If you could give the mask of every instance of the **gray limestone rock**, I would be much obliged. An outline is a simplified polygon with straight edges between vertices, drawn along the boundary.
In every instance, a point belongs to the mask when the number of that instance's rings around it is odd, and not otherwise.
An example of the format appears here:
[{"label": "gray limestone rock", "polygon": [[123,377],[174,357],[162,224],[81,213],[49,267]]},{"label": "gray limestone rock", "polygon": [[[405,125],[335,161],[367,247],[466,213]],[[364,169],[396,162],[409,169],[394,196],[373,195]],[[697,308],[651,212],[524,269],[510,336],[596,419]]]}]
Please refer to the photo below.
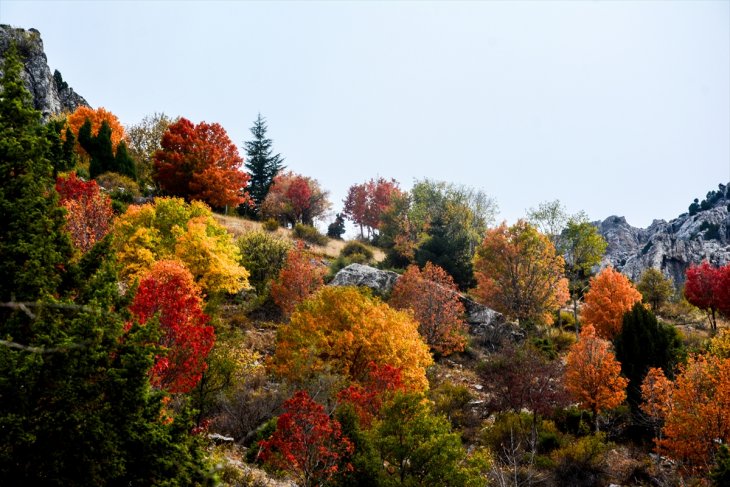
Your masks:
[{"label": "gray limestone rock", "polygon": [[368,287],[378,296],[385,296],[389,295],[399,276],[397,273],[378,269],[365,265],[354,263],[342,269],[336,274],[330,285],[337,286],[345,286]]}]

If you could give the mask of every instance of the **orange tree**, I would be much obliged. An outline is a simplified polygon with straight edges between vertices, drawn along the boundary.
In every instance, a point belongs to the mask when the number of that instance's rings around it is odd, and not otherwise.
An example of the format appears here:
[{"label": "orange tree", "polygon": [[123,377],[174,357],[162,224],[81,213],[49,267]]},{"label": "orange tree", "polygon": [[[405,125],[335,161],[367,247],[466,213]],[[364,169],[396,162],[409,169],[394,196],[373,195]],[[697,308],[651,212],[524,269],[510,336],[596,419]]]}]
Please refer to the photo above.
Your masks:
[{"label": "orange tree", "polygon": [[[78,140],[80,130],[88,118],[91,125],[91,135],[97,136],[103,123],[106,122],[111,130],[111,138],[112,147],[114,150],[125,137],[125,132],[123,127],[116,115],[102,107],[95,109],[85,106],[79,106],[76,110],[67,117],[67,123],[69,128]],[[86,152],[78,143],[76,147],[79,154],[86,155]]]},{"label": "orange tree", "polygon": [[552,313],[569,300],[568,283],[564,275],[564,260],[557,252],[549,238],[541,234],[523,219],[509,228],[505,223],[496,228],[488,230],[482,244],[477,248],[474,265],[475,273],[478,284],[474,294],[479,301],[511,317],[527,323],[543,324],[552,322]]},{"label": "orange tree", "polygon": [[154,155],[155,178],[160,187],[169,195],[182,197],[188,200],[201,200],[214,207],[236,206],[240,204],[250,202],[250,198],[244,190],[249,180],[249,175],[240,169],[244,162],[223,127],[216,123],[210,124],[203,122],[196,125],[187,119],[183,118],[168,126],[162,138],[161,147]]},{"label": "orange tree", "polygon": [[602,411],[616,407],[622,403],[626,397],[625,391],[628,381],[620,376],[621,366],[611,350],[611,343],[597,336],[593,326],[589,325],[582,329],[578,342],[571,349],[567,357],[565,380],[567,390],[583,407],[590,410],[593,416],[594,430],[598,432],[598,416]]},{"label": "orange tree", "polygon": [[300,240],[296,246],[288,251],[285,263],[278,276],[271,284],[271,292],[273,300],[286,316],[290,315],[297,305],[307,298],[323,285],[326,269],[315,262],[309,254],[305,252],[303,244]]},{"label": "orange tree", "polygon": [[278,329],[276,350],[270,362],[271,369],[280,376],[296,382],[306,380],[325,371],[342,375],[355,382],[366,383],[371,369],[370,362],[380,365],[388,365],[401,369],[403,382],[408,389],[424,390],[428,385],[424,369],[433,362],[427,347],[418,333],[418,324],[409,313],[393,309],[378,299],[354,287],[324,287],[297,308],[291,317],[290,322]]},{"label": "orange tree", "polygon": [[591,286],[584,299],[584,305],[581,315],[582,321],[595,327],[597,334],[604,338],[611,339],[621,331],[624,314],[632,309],[633,305],[642,300],[642,295],[632,284],[627,277],[609,266],[601,271],[597,276],[591,279]]},{"label": "orange tree", "polygon": [[[717,357],[712,355],[699,355],[690,357],[686,364],[682,366],[669,394],[663,393],[671,398],[661,411],[664,416],[664,425],[661,438],[656,441],[659,451],[681,462],[687,470],[697,473],[707,473],[713,465],[720,445],[730,443],[730,363],[730,359]],[[647,408],[651,407],[651,403],[646,396]]]},{"label": "orange tree", "polygon": [[441,355],[448,355],[454,352],[463,351],[466,343],[465,328],[462,317],[464,313],[464,307],[459,299],[457,288],[452,277],[440,267],[428,262],[422,271],[415,265],[409,266],[404,274],[397,280],[388,304],[398,309],[410,309],[419,323],[419,331],[430,347],[437,353]]}]

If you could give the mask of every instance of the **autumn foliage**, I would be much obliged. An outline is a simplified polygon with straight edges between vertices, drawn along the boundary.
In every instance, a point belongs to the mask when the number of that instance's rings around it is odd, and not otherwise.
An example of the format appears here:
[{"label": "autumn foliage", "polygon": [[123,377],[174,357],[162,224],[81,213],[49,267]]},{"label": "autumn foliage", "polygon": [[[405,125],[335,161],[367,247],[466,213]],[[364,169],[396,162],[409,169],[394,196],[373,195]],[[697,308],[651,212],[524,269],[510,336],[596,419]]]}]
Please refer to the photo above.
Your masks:
[{"label": "autumn foliage", "polygon": [[[111,141],[114,150],[125,137],[125,132],[123,127],[118,118],[111,112],[101,107],[94,109],[87,106],[79,106],[76,110],[67,117],[67,124],[78,141],[80,127],[85,123],[87,119],[91,122],[91,129],[92,135],[97,135],[103,122],[107,122],[111,130]],[[87,154],[82,147],[77,143],[77,151],[81,154]]]},{"label": "autumn foliage", "polygon": [[292,313],[296,306],[307,298],[323,285],[326,269],[313,261],[311,256],[304,249],[304,244],[300,241],[296,246],[288,251],[285,263],[276,280],[272,282],[271,293],[274,301],[286,316]]},{"label": "autumn foliage", "polygon": [[684,291],[685,297],[690,303],[707,312],[710,323],[713,330],[717,330],[716,315],[718,311],[730,317],[730,264],[720,268],[712,267],[707,261],[703,261],[699,266],[691,266],[686,272],[686,281]]},{"label": "autumn foliage", "polygon": [[87,251],[110,231],[113,217],[113,212],[110,198],[101,192],[99,187],[95,181],[86,182],[78,178],[74,172],[65,177],[58,177],[56,181],[56,189],[59,193],[61,205],[66,209],[66,227],[75,246],[83,252]]},{"label": "autumn foliage", "polygon": [[464,307],[459,298],[458,291],[453,279],[440,267],[428,262],[422,271],[415,265],[409,266],[404,274],[397,280],[388,304],[398,309],[410,309],[419,323],[419,331],[428,345],[436,352],[444,356],[456,352],[463,351],[466,344],[466,332],[463,320]]},{"label": "autumn foliage", "polygon": [[275,432],[269,439],[260,441],[262,461],[293,474],[298,485],[305,487],[325,485],[340,469],[351,470],[352,466],[344,460],[354,452],[354,447],[350,440],[342,434],[341,427],[338,421],[329,417],[322,406],[311,399],[307,392],[299,391],[283,405],[284,413],[279,416]]},{"label": "autumn foliage", "polygon": [[474,268],[478,285],[474,293],[479,301],[509,316],[520,320],[537,324],[552,323],[552,313],[569,300],[568,282],[564,275],[564,260],[556,251],[554,246],[548,237],[541,234],[525,221],[521,220],[509,228],[504,223],[498,227],[487,231],[486,236],[476,252]]},{"label": "autumn foliage", "polygon": [[152,317],[158,316],[162,336],[159,343],[167,353],[158,357],[151,372],[153,385],[173,393],[188,393],[199,381],[207,366],[205,360],[214,343],[214,328],[208,325],[209,317],[203,313],[201,291],[194,281],[193,277],[183,264],[177,261],[160,261],[155,264],[140,284],[130,309],[132,314],[140,324],[146,324]]},{"label": "autumn foliage", "polygon": [[210,124],[203,122],[196,125],[187,119],[182,118],[169,126],[162,137],[161,148],[154,155],[155,178],[162,189],[170,195],[182,197],[188,200],[201,200],[214,207],[237,206],[238,204],[250,202],[250,197],[244,191],[250,176],[241,170],[243,161],[224,129],[217,123]]},{"label": "autumn foliage", "polygon": [[579,340],[571,349],[567,357],[565,381],[568,392],[585,408],[593,412],[594,428],[598,429],[598,416],[602,411],[616,407],[625,400],[628,381],[620,375],[621,371],[621,365],[615,358],[610,342],[597,336],[595,329],[591,324],[582,329]]},{"label": "autumn foliage", "polygon": [[276,351],[270,363],[271,369],[279,375],[294,381],[306,379],[326,371],[342,375],[355,382],[364,383],[368,380],[371,361],[380,366],[385,364],[400,369],[403,382],[409,390],[426,390],[428,383],[424,369],[433,362],[427,347],[418,333],[418,324],[409,313],[396,310],[379,300],[353,287],[323,287],[309,299],[303,302],[292,315],[290,322],[278,330]]},{"label": "autumn foliage", "polygon": [[266,218],[274,218],[284,225],[294,225],[298,223],[312,225],[314,220],[324,215],[331,206],[327,198],[328,193],[322,189],[316,180],[290,171],[278,174],[274,179],[266,197],[260,208],[262,216]]},{"label": "autumn foliage", "polygon": [[360,227],[361,237],[365,237],[362,229],[367,228],[368,238],[380,228],[382,216],[389,207],[394,196],[402,195],[398,183],[395,179],[388,180],[382,178],[374,179],[362,184],[356,184],[350,187],[344,203],[344,214]]},{"label": "autumn foliage", "polygon": [[366,380],[362,383],[355,383],[344,389],[338,393],[338,400],[344,403],[352,405],[358,417],[360,425],[367,428],[371,425],[373,420],[377,415],[385,399],[391,394],[397,391],[406,391],[401,375],[401,370],[387,364],[379,365],[374,362],[368,364],[369,370]]},{"label": "autumn foliage", "polygon": [[584,306],[581,313],[581,317],[583,322],[594,326],[598,335],[604,338],[611,339],[617,335],[621,330],[624,314],[632,309],[634,304],[642,300],[642,295],[632,284],[626,276],[610,267],[606,267],[595,277],[591,279],[591,286],[584,299]]}]

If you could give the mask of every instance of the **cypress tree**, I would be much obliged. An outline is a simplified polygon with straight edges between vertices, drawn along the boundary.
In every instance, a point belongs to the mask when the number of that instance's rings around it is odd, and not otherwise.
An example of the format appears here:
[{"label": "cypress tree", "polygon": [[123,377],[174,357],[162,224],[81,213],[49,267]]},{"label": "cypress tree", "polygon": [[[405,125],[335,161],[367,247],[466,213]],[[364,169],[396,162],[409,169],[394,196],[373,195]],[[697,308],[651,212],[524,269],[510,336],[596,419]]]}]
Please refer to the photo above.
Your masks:
[{"label": "cypress tree", "polygon": [[258,214],[258,209],[265,199],[268,193],[274,178],[284,168],[283,159],[280,154],[273,154],[271,139],[266,138],[267,127],[264,118],[258,113],[258,117],[250,131],[253,136],[253,140],[244,142],[247,156],[245,166],[249,171],[251,176],[247,190],[254,202],[254,214]]},{"label": "cypress tree", "polygon": [[114,167],[110,170],[129,177],[135,181],[137,178],[137,174],[135,162],[129,154],[125,140],[118,144],[114,160]]}]

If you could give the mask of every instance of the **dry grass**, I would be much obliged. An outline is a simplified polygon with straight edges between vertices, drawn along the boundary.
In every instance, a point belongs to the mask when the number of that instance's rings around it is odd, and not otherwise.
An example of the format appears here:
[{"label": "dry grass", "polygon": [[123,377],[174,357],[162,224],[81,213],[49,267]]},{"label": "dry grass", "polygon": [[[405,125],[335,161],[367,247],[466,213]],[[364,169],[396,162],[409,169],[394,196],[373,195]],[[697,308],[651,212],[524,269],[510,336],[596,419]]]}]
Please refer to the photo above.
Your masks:
[{"label": "dry grass", "polygon": [[[215,219],[236,237],[241,236],[242,234],[257,230],[262,230],[262,223],[234,216],[227,216],[215,214]],[[309,244],[311,251],[315,254],[326,258],[333,259],[337,257],[347,242],[343,240],[329,239],[327,245],[323,246]],[[278,228],[275,233],[282,238],[288,239],[293,241],[292,232],[290,229]],[[381,262],[386,256],[381,249],[368,246],[373,252],[375,262]]]}]

